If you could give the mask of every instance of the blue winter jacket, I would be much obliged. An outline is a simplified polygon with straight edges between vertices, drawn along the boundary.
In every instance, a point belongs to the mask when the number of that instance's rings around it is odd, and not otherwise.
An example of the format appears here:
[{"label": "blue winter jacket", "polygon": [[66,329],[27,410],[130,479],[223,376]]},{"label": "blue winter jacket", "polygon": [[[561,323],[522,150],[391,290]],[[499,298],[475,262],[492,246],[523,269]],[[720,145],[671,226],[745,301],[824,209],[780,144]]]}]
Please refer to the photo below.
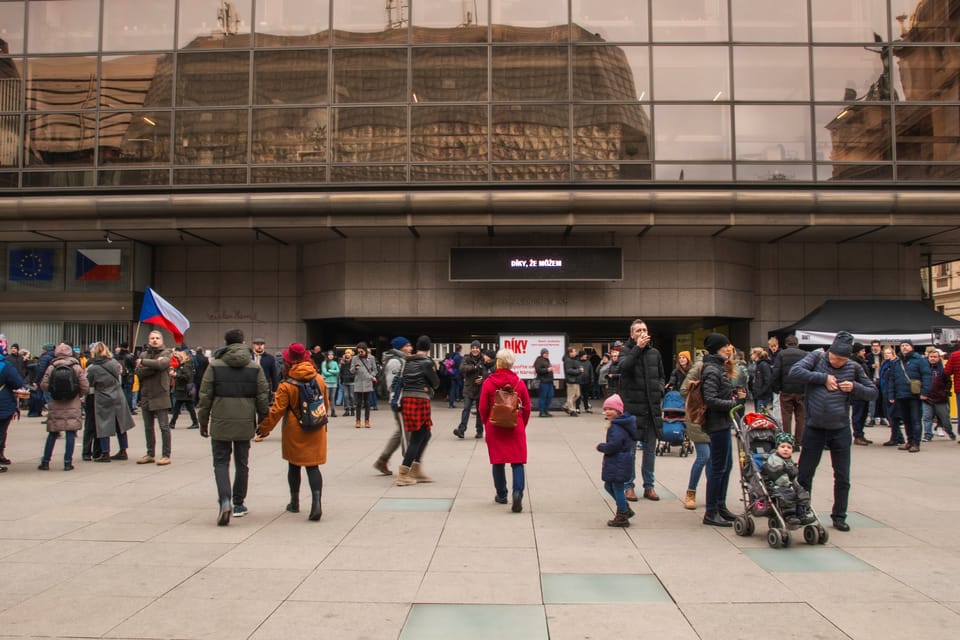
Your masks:
[{"label": "blue winter jacket", "polygon": [[[841,367],[836,368],[831,365],[828,354],[819,351],[808,354],[793,366],[789,374],[789,380],[805,384],[804,396],[805,410],[805,427],[809,427],[828,430],[850,429],[850,403],[854,398],[871,402],[877,398],[877,389],[860,364],[849,358]],[[854,385],[852,393],[846,393],[840,390],[828,391],[825,385],[828,375],[833,375],[838,382],[852,381]]]},{"label": "blue winter jacket", "polygon": [[6,361],[4,356],[0,354],[0,384],[3,388],[0,391],[0,419],[6,419],[12,415],[17,411],[18,401],[13,392],[17,389],[23,387],[24,382],[19,373],[13,365]]},{"label": "blue winter jacket", "polygon": [[897,361],[891,361],[884,373],[886,377],[882,384],[884,395],[884,399],[888,401],[897,399],[916,398],[920,397],[911,393],[908,378],[921,380],[921,396],[928,396],[931,387],[932,377],[928,360],[915,351],[911,351],[906,357],[901,356]]},{"label": "blue winter jacket", "polygon": [[605,482],[624,483],[630,481],[635,467],[635,461],[636,441],[639,437],[636,422],[636,418],[628,413],[623,413],[612,420],[607,432],[606,442],[597,444],[597,450],[604,453],[601,478]]}]

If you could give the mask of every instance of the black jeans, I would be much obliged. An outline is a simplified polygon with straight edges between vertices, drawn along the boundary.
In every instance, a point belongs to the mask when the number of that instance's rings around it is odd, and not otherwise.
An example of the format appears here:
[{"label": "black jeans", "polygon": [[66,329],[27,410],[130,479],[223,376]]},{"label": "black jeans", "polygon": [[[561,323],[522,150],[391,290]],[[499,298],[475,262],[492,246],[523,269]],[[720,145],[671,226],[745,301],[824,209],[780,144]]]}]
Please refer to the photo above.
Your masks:
[{"label": "black jeans", "polygon": [[830,518],[844,520],[847,514],[850,480],[850,452],[852,440],[849,428],[833,429],[823,429],[806,426],[804,433],[804,439],[798,465],[799,466],[797,481],[803,488],[812,493],[812,482],[825,447],[829,449],[834,475],[834,502]]},{"label": "black jeans", "polygon": [[172,414],[170,422],[171,426],[175,424],[180,414],[181,408],[185,407],[190,415],[192,421],[192,425],[198,425],[198,420],[195,408],[195,404],[193,400],[182,400],[176,399],[173,405]]},{"label": "black jeans", "polygon": [[403,459],[403,466],[409,467],[415,462],[421,462],[422,456],[426,448],[431,436],[431,432],[425,425],[418,430],[409,432],[409,443]]},{"label": "black jeans", "polygon": [[[233,505],[243,505],[247,492],[249,473],[248,465],[250,445],[250,440],[231,441],[211,440],[215,477],[219,500],[229,499],[232,493]],[[235,476],[231,492],[229,467],[232,452],[235,468]]]},{"label": "black jeans", "polygon": [[82,457],[99,457],[102,453],[99,441],[96,432],[95,401],[95,394],[88,394],[85,398],[85,408],[84,425],[82,439]]}]

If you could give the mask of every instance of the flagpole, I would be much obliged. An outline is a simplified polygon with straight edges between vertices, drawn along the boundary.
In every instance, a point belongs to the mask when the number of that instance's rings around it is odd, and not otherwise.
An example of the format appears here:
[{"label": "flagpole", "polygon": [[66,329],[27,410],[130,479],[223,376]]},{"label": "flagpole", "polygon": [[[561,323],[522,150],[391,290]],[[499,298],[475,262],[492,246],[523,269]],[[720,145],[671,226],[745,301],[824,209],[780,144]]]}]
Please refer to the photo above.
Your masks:
[{"label": "flagpole", "polygon": [[138,342],[138,338],[140,329],[142,322],[138,321],[136,329],[133,343],[131,353],[135,353]]}]

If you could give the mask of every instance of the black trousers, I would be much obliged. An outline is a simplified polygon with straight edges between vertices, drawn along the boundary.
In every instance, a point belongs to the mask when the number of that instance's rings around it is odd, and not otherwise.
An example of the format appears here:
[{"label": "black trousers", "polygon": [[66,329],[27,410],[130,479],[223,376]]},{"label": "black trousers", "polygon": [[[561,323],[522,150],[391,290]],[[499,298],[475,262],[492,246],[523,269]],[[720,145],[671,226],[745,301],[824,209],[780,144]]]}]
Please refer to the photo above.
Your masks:
[{"label": "black trousers", "polygon": [[82,456],[99,457],[101,454],[101,448],[96,433],[95,404],[95,394],[88,394],[85,398],[85,410],[82,446]]},{"label": "black trousers", "polygon": [[[247,492],[249,473],[248,463],[249,459],[250,441],[246,440],[235,441],[211,440],[214,466],[214,471],[219,500],[230,499],[232,494],[233,505],[243,505]],[[231,492],[230,471],[231,452],[233,456],[235,471],[235,476]]]},{"label": "black trousers", "polygon": [[825,447],[829,449],[834,475],[834,502],[831,514],[832,518],[844,520],[847,515],[848,501],[850,485],[850,469],[852,436],[849,428],[833,429],[822,429],[806,426],[804,430],[802,449],[799,461],[797,482],[811,494],[813,478]]}]

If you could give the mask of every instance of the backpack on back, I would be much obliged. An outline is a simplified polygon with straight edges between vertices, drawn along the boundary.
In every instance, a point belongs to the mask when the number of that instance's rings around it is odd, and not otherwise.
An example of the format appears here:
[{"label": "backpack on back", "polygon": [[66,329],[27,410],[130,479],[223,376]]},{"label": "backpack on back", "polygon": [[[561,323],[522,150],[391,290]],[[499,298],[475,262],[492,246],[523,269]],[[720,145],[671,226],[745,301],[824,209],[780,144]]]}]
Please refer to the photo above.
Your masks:
[{"label": "backpack on back", "polygon": [[322,392],[315,379],[305,384],[289,378],[285,381],[295,385],[298,389],[298,403],[290,408],[296,411],[301,428],[306,431],[312,431],[326,426],[328,422],[327,411]]},{"label": "backpack on back", "polygon": [[505,386],[496,390],[494,396],[489,419],[492,425],[503,428],[515,428],[518,423],[518,417],[520,406],[518,395],[509,384]]},{"label": "backpack on back", "polygon": [[455,371],[456,363],[452,356],[453,355],[448,355],[442,362],[443,370],[446,376],[451,377],[455,376]]},{"label": "backpack on back", "polygon": [[394,377],[391,384],[390,395],[390,405],[392,410],[397,413],[401,412],[402,408],[401,404],[403,393],[403,376],[405,369],[406,361],[404,361],[399,372]]},{"label": "backpack on back", "polygon": [[72,364],[60,364],[55,366],[51,372],[48,382],[48,389],[52,399],[58,401],[68,401],[78,397],[80,393],[79,381],[75,372]]},{"label": "backpack on back", "polygon": [[707,409],[703,395],[702,386],[702,370],[701,372],[701,379],[692,380],[688,383],[685,404],[686,419],[693,424],[703,426]]}]

